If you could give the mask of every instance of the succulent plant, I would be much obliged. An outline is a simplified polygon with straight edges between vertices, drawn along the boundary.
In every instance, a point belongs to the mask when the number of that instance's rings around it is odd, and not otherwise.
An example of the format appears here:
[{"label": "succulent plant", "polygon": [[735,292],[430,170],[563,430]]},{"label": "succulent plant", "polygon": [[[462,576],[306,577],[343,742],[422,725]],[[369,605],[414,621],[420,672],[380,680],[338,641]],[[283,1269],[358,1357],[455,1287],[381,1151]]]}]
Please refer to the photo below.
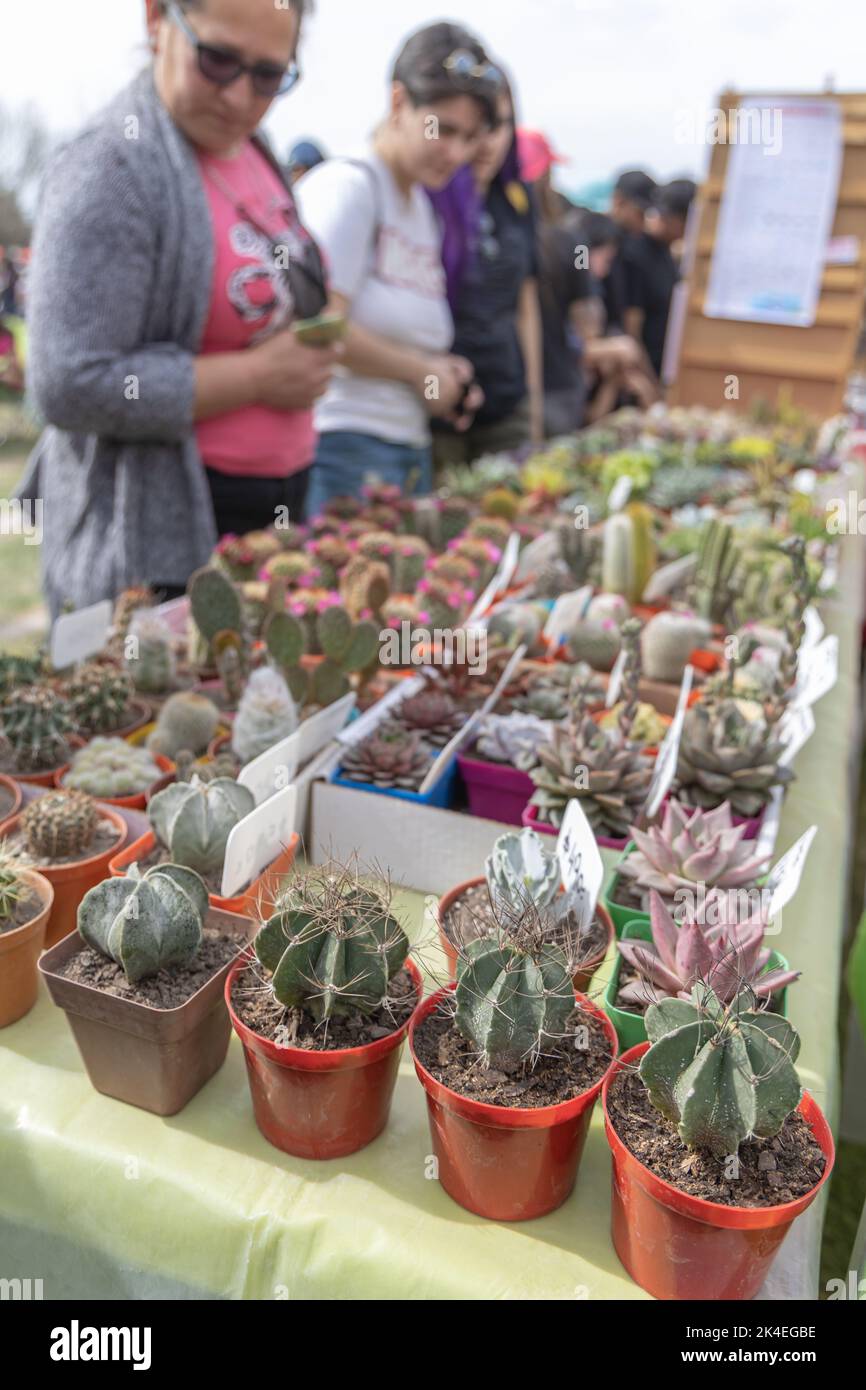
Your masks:
[{"label": "succulent plant", "polygon": [[794,778],[793,769],[780,764],[784,744],[775,725],[762,718],[748,719],[736,700],[728,698],[695,704],[686,714],[675,781],[675,794],[685,805],[710,809],[729,802],[735,815],[748,818],[759,815],[769,801],[775,787],[788,785]]},{"label": "succulent plant", "polygon": [[252,673],[245,688],[232,729],[232,749],[242,764],[247,764],[295,732],[299,722],[297,709],[282,675],[271,667],[262,667]]},{"label": "succulent plant", "polygon": [[65,690],[77,725],[88,733],[110,733],[123,726],[134,691],[133,681],[128,674],[114,666],[94,662],[82,665],[66,683]]},{"label": "succulent plant", "polygon": [[481,511],[484,516],[500,518],[512,525],[518,514],[520,499],[510,487],[499,486],[488,490],[481,498]]},{"label": "succulent plant", "polygon": [[548,907],[559,894],[561,882],[561,869],[556,855],[547,852],[540,836],[528,827],[519,832],[512,832],[500,836],[485,863],[486,880],[493,900],[502,902],[512,909],[519,909],[531,902],[540,911]]},{"label": "succulent plant", "polygon": [[203,640],[207,643],[224,686],[227,699],[232,706],[236,706],[239,700],[248,664],[247,644],[241,595],[237,587],[223,573],[212,567],[205,567],[194,573],[187,584],[192,619]]},{"label": "succulent plant", "polygon": [[0,657],[0,701],[4,700],[11,692],[20,687],[27,687],[38,684],[43,673],[41,659],[37,658],[32,659],[3,653]]},{"label": "succulent plant", "polygon": [[584,662],[597,671],[609,672],[613,667],[621,649],[621,631],[616,622],[611,619],[593,621],[584,620],[577,623],[570,631],[565,643],[565,652],[571,662]]},{"label": "succulent plant", "polygon": [[656,473],[648,494],[648,500],[653,506],[665,511],[673,511],[684,506],[697,504],[708,494],[713,493],[718,484],[718,470],[707,465],[682,463],[676,466],[662,468]]},{"label": "succulent plant", "polygon": [[[443,499],[439,504],[439,530],[441,544],[443,548],[466,531],[477,512],[477,508],[463,497],[451,496]],[[507,523],[491,518],[490,521],[498,527],[500,535],[504,526],[506,539],[511,530]],[[481,539],[490,539],[483,535]]]},{"label": "succulent plant", "polygon": [[711,622],[728,625],[739,590],[740,551],[732,527],[726,522],[711,520],[705,525],[700,538],[697,567],[690,590],[690,600],[699,615]]},{"label": "succulent plant", "polygon": [[22,773],[42,771],[58,767],[68,760],[69,740],[75,730],[76,724],[70,703],[60,691],[39,685],[14,689],[6,698],[0,708],[0,734],[4,743],[8,745],[15,768]]},{"label": "succulent plant", "polygon": [[394,721],[411,732],[418,734],[428,746],[440,749],[448,745],[465,723],[467,716],[447,692],[431,687],[403,700],[393,712]]},{"label": "succulent plant", "polygon": [[148,816],[157,838],[169,851],[172,862],[206,875],[222,868],[228,837],[236,825],[256,808],[254,797],[248,789],[229,779],[221,779],[205,784],[194,778],[190,784],[173,784],[157,794],[149,803]]},{"label": "succulent plant", "polygon": [[588,620],[597,622],[612,621],[620,628],[631,616],[631,607],[627,600],[620,594],[614,594],[600,593],[593,598],[587,607],[585,615]]},{"label": "succulent plant", "polygon": [[610,516],[604,526],[602,565],[602,588],[607,593],[623,595],[631,604],[639,602],[655,567],[655,550],[651,511],[640,503],[633,503],[624,511]]},{"label": "succulent plant", "polygon": [[354,1014],[371,1015],[386,1001],[389,983],[405,964],[410,945],[405,933],[392,913],[388,888],[368,888],[353,870],[330,864],[294,882],[277,898],[272,915],[256,936],[254,947],[258,961],[269,974],[269,985],[276,1000],[286,1008],[306,1010],[319,1025],[333,1018]]},{"label": "succulent plant", "polygon": [[504,941],[482,938],[469,943],[458,962],[455,1025],[463,1037],[474,1044],[484,1067],[510,1072],[522,1066],[533,1065],[543,1051],[563,1039],[576,1002],[567,957],[559,947],[546,941],[530,953]]},{"label": "succulent plant", "polygon": [[566,723],[553,727],[550,744],[539,748],[539,765],[530,772],[536,789],[530,803],[539,821],[559,830],[570,799],[578,798],[590,824],[598,835],[619,839],[627,837],[630,826],[642,812],[652,778],[652,768],[648,759],[622,735],[621,725],[614,734],[603,731],[586,711],[585,701],[580,699]]},{"label": "succulent plant", "polygon": [[550,740],[550,724],[532,715],[515,711],[510,714],[501,716],[493,714],[487,715],[483,720],[475,747],[476,756],[488,761],[513,767],[519,771],[528,772],[538,764],[539,748]]},{"label": "succulent plant", "polygon": [[651,1046],[640,1061],[639,1074],[654,1107],[675,1126],[682,1141],[690,1147],[706,1149],[720,1159],[736,1153],[742,1143],[751,1137],[768,1138],[775,1136],[801,1100],[801,1086],[794,1066],[799,1052],[799,1036],[787,1021],[774,1014],[752,1010],[753,995],[746,989],[726,1007],[705,983],[695,985],[691,1000],[667,1000],[648,1009],[645,1022]]},{"label": "succulent plant", "polygon": [[170,697],[160,712],[156,726],[147,739],[147,747],[153,752],[174,760],[179,752],[186,749],[198,756],[204,753],[217,732],[220,720],[220,714],[215,704],[204,696],[193,692],[180,692]]},{"label": "succulent plant", "polygon": [[318,635],[325,661],[313,671],[312,691],[315,703],[324,706],[334,703],[348,693],[352,687],[349,676],[365,672],[377,662],[379,647],[379,627],[372,621],[354,622],[345,608],[332,606],[319,615]]},{"label": "succulent plant", "polygon": [[650,680],[679,684],[692,651],[704,647],[710,638],[712,630],[708,621],[685,614],[673,612],[664,612],[654,616],[644,628],[641,640],[642,662],[644,674]]},{"label": "succulent plant", "polygon": [[95,739],[74,754],[70,767],[62,779],[63,787],[85,792],[92,796],[112,799],[132,796],[142,793],[160,779],[163,774],[148,750],[136,747],[120,738],[101,737]]},{"label": "succulent plant", "polygon": [[20,827],[26,851],[36,862],[85,857],[96,831],[99,821],[99,813],[93,800],[83,792],[60,790],[47,793],[30,803],[21,816]]},{"label": "succulent plant", "polygon": [[766,871],[770,857],[757,854],[755,842],[744,839],[746,826],[733,826],[730,804],[726,803],[712,811],[692,810],[671,799],[666,804],[661,824],[644,831],[632,826],[631,835],[638,849],[622,861],[619,870],[641,896],[642,910],[648,910],[650,892],[655,891],[672,901],[681,890],[692,890],[699,884],[708,889],[752,888]]},{"label": "succulent plant", "polygon": [[165,969],[179,969],[189,964],[195,956],[202,938],[203,923],[208,910],[208,890],[197,873],[181,865],[167,864],[155,867],[142,876],[137,865],[133,865],[125,877],[109,878],[86,893],[78,908],[78,930],[87,945],[120,966],[129,982],[135,984]]},{"label": "succulent plant", "polygon": [[479,591],[486,586],[493,577],[502,557],[498,548],[487,542],[469,537],[463,537],[452,544],[453,553],[473,565],[477,576],[475,583]]},{"label": "succulent plant", "polygon": [[[630,741],[644,747],[660,745],[667,732],[668,726],[663,718],[652,705],[645,703],[638,703],[631,726]],[[625,702],[619,702],[611,709],[606,711],[599,719],[600,727],[606,731],[615,730],[619,725],[626,708]]]},{"label": "succulent plant", "polygon": [[344,754],[340,770],[341,778],[368,784],[382,790],[400,790],[417,791],[431,767],[431,754],[420,741],[419,736],[393,723],[386,723],[379,727],[373,735],[348,748]]},{"label": "succulent plant", "polygon": [[127,637],[124,643],[124,655],[126,670],[131,677],[136,690],[142,693],[162,695],[174,688],[176,677],[176,664],[171,630],[163,617],[154,609],[138,609],[131,616]]},{"label": "succulent plant", "polygon": [[487,637],[489,645],[514,651],[521,646],[526,647],[528,655],[543,650],[542,638],[548,614],[542,605],[531,603],[505,603],[495,610],[487,622]]},{"label": "succulent plant", "polygon": [[513,710],[545,720],[559,721],[567,717],[571,703],[578,698],[583,697],[588,706],[603,703],[605,696],[605,688],[598,676],[587,663],[578,663],[573,666],[558,662],[545,671],[532,673],[525,688],[510,698],[510,705]]},{"label": "succulent plant", "polygon": [[475,592],[481,590],[479,570],[470,560],[453,550],[447,553],[432,560],[428,567],[428,573],[435,579],[446,584],[453,585]]},{"label": "succulent plant", "polygon": [[22,875],[22,862],[9,849],[5,841],[0,841],[0,934],[15,925],[13,918],[19,903],[28,895],[29,887]]},{"label": "succulent plant", "polygon": [[745,988],[750,989],[756,998],[766,1001],[798,978],[800,972],[782,969],[766,969],[772,953],[762,945],[767,924],[760,912],[740,922],[734,917],[714,925],[707,925],[713,914],[688,908],[679,920],[675,920],[659,893],[653,889],[650,894],[651,943],[624,939],[618,942],[618,951],[638,973],[639,977],[620,988],[620,1000],[626,1004],[645,1004],[667,998],[689,999],[694,986],[700,982],[709,985],[723,1004],[728,1004]]},{"label": "succulent plant", "polygon": [[357,621],[368,614],[379,615],[391,592],[391,570],[387,564],[356,555],[345,568],[340,578],[340,594],[351,617]]}]

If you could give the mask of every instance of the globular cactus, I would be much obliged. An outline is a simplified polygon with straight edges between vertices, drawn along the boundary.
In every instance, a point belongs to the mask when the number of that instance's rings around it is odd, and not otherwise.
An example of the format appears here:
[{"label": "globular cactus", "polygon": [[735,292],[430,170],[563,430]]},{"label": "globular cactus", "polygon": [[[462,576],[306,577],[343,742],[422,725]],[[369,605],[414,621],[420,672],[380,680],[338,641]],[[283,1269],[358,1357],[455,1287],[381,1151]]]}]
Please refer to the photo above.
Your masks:
[{"label": "globular cactus", "polygon": [[387,565],[391,569],[397,538],[395,534],[386,530],[368,530],[358,542],[357,547],[357,554],[368,560],[376,561]]},{"label": "globular cactus", "polygon": [[88,733],[109,733],[121,727],[128,716],[129,705],[134,691],[133,681],[127,673],[113,666],[93,662],[81,666],[66,683],[66,692],[77,726]]},{"label": "globular cactus", "polygon": [[128,633],[134,614],[141,609],[153,609],[157,597],[150,588],[139,586],[134,586],[122,592],[115,603],[112,621],[112,627],[115,638],[124,638]]},{"label": "globular cactus", "polygon": [[352,871],[330,866],[299,880],[275,901],[274,913],[255,938],[254,948],[258,961],[270,976],[269,984],[276,1000],[286,1008],[304,1009],[319,1025],[333,1018],[355,1014],[371,1015],[386,1001],[389,982],[403,968],[410,948],[406,934],[391,912],[388,893],[366,888]]},{"label": "globular cactus", "polygon": [[191,692],[182,692],[170,697],[161,710],[156,727],[147,738],[147,746],[151,752],[163,755],[173,760],[181,750],[187,749],[197,756],[203,754],[216,734],[220,719],[219,711],[212,701],[201,695]]},{"label": "globular cactus", "polygon": [[399,536],[396,540],[391,560],[391,566],[394,588],[397,593],[405,595],[412,594],[423,577],[431,552],[429,545],[421,537]]},{"label": "globular cactus", "polygon": [[352,558],[352,550],[345,540],[337,536],[327,536],[310,543],[308,548],[319,575],[319,582],[328,590],[336,590],[339,586],[341,574]]},{"label": "globular cactus", "polygon": [[22,814],[20,825],[26,851],[36,861],[82,858],[87,854],[99,822],[99,813],[93,800],[83,792],[60,790],[47,793],[32,802]]},{"label": "globular cactus", "polygon": [[92,796],[112,799],[133,796],[145,791],[164,775],[147,749],[135,747],[121,738],[97,738],[74,755],[69,769],[62,779],[64,787],[85,792]]},{"label": "globular cactus", "polygon": [[519,832],[508,833],[499,837],[486,861],[485,872],[492,901],[502,903],[511,910],[517,910],[531,903],[540,911],[549,906],[559,893],[561,881],[561,871],[556,854],[548,854],[540,836],[528,827]]},{"label": "globular cactus", "polygon": [[296,552],[285,551],[274,555],[264,566],[261,572],[261,577],[269,582],[276,579],[285,580],[290,589],[308,588],[319,582],[322,576],[318,561],[302,551]]},{"label": "globular cactus", "polygon": [[500,487],[489,490],[481,499],[481,511],[484,516],[499,518],[510,524],[514,523],[520,507],[520,499],[510,488]]},{"label": "globular cactus", "polygon": [[11,692],[20,687],[27,687],[38,684],[42,673],[42,663],[40,659],[32,659],[3,653],[0,657],[0,700],[4,700]]},{"label": "globular cactus", "polygon": [[[439,515],[439,524],[441,543],[444,548],[451,541],[457,539],[467,528],[472,521],[475,510],[465,498],[455,497],[446,498],[440,502]],[[491,524],[496,526],[499,535],[504,527],[506,541],[510,531],[510,525],[495,518],[490,518]],[[482,535],[481,539],[489,539]]]},{"label": "globular cactus", "polygon": [[490,517],[480,517],[471,522],[467,529],[467,534],[470,538],[484,541],[493,544],[502,551],[507,544],[511,533],[511,528],[508,523],[498,518]]},{"label": "globular cactus", "polygon": [[125,877],[109,878],[86,893],[78,908],[78,931],[87,945],[120,966],[129,982],[135,984],[164,970],[183,968],[194,959],[202,938],[203,923],[209,907],[207,888],[197,873],[180,865],[168,864],[155,867],[142,876],[137,865],[133,865]]},{"label": "globular cactus", "polygon": [[77,726],[70,703],[60,691],[41,686],[30,686],[12,690],[0,707],[0,735],[10,751],[16,770],[23,773],[44,771],[61,765],[68,759],[69,741]]},{"label": "globular cactus", "polygon": [[631,616],[631,608],[628,600],[619,594],[608,594],[602,593],[593,598],[586,610],[586,620],[593,622],[613,621],[620,628]]},{"label": "globular cactus", "polygon": [[479,590],[485,587],[493,577],[502,558],[502,553],[497,547],[488,542],[468,537],[464,537],[453,543],[453,550],[455,554],[467,560],[475,567],[477,574],[476,584]]},{"label": "globular cactus", "polygon": [[673,612],[665,612],[656,615],[645,626],[641,639],[643,669],[646,679],[671,683],[680,683],[692,651],[705,647],[712,634],[711,624],[704,619]]},{"label": "globular cactus", "polygon": [[206,875],[222,868],[228,838],[235,826],[256,808],[254,797],[248,789],[229,779],[219,779],[203,785],[195,778],[191,784],[171,784],[152,799],[148,809],[149,819],[158,839],[168,850],[173,862]]},{"label": "globular cactus", "polygon": [[7,847],[5,843],[0,840],[0,935],[14,924],[11,920],[19,904],[29,892],[29,886],[22,874],[23,865]]},{"label": "globular cactus", "polygon": [[236,780],[240,769],[239,762],[230,750],[220,752],[214,759],[196,760],[190,750],[183,750],[177,754],[175,781],[179,783],[189,783],[196,777],[204,784],[220,779]]},{"label": "globular cactus", "polygon": [[279,672],[269,667],[262,667],[252,673],[243,694],[232,731],[232,749],[243,765],[249,763],[295,732],[299,724],[298,710],[290,694],[285,680]]},{"label": "globular cactus", "polygon": [[508,715],[500,716],[491,713],[483,720],[476,745],[476,754],[484,760],[512,767],[520,771],[527,772],[538,764],[538,750],[550,740],[550,723],[531,714],[515,711]]},{"label": "globular cactus", "polygon": [[459,586],[477,593],[481,587],[478,567],[466,558],[453,550],[432,560],[428,568],[428,573],[438,581]]},{"label": "globular cactus", "polygon": [[611,619],[602,620],[584,620],[576,624],[570,631],[564,644],[566,655],[571,662],[585,662],[595,670],[607,672],[613,668],[621,648],[621,631],[616,622]]},{"label": "globular cactus", "polygon": [[726,1007],[707,984],[695,984],[691,1000],[671,999],[650,1007],[645,1016],[650,1047],[640,1061],[639,1074],[653,1105],[676,1127],[681,1139],[689,1147],[708,1150],[719,1159],[736,1154],[741,1144],[750,1137],[771,1138],[779,1133],[787,1117],[798,1108],[802,1092],[795,1066],[800,1044],[798,1035],[786,1020],[774,1014],[754,1011],[751,991],[743,991]]},{"label": "globular cactus", "polygon": [[356,555],[343,571],[340,581],[340,595],[351,617],[357,620],[368,614],[379,615],[391,592],[391,570],[387,564]]},{"label": "globular cactus", "polygon": [[469,943],[458,960],[455,1021],[458,1031],[477,1048],[483,1066],[510,1072],[523,1065],[532,1065],[544,1050],[562,1040],[576,1003],[567,957],[559,947],[549,942],[530,953],[486,937]]},{"label": "globular cactus", "polygon": [[132,615],[127,636],[124,642],[124,658],[127,673],[131,676],[135,687],[140,693],[163,695],[174,687],[176,679],[176,663],[171,629],[158,612],[152,609],[139,609]]}]

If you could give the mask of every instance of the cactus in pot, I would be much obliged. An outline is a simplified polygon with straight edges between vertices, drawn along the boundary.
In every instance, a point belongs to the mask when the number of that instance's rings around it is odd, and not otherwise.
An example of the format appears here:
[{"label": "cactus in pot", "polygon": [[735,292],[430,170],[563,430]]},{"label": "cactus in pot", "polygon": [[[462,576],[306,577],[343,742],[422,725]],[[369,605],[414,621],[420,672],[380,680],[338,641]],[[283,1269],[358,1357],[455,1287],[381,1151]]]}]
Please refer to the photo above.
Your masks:
[{"label": "cactus in pot", "polygon": [[179,751],[188,750],[197,756],[203,754],[216,734],[220,719],[219,711],[212,701],[202,695],[191,692],[179,692],[169,698],[161,710],[156,726],[147,738],[147,747],[152,752],[175,760]]},{"label": "cactus in pot", "polygon": [[455,702],[448,692],[431,685],[428,689],[422,690],[417,694],[403,700],[393,712],[394,721],[411,732],[418,734],[428,746],[441,749],[448,745],[466,722],[467,715]]},{"label": "cactus in pot", "polygon": [[345,607],[331,606],[320,615],[318,623],[318,634],[325,660],[313,673],[312,690],[315,703],[326,706],[334,703],[351,691],[350,677],[366,672],[377,663],[379,648],[379,627],[372,621],[353,622]]},{"label": "cactus in pot", "polygon": [[42,686],[16,688],[6,698],[0,708],[0,735],[9,752],[14,769],[23,774],[48,770],[60,766],[68,759],[70,739],[75,732],[76,724],[71,705],[61,692]]},{"label": "cactus in pot", "polygon": [[567,957],[559,947],[547,941],[535,941],[530,949],[488,937],[470,942],[458,962],[455,1023],[461,1035],[476,1046],[483,1067],[510,1073],[535,1063],[543,1051],[562,1041],[576,1004]]},{"label": "cactus in pot", "polygon": [[76,724],[87,733],[109,733],[121,728],[127,716],[134,690],[133,681],[126,672],[110,665],[93,662],[81,666],[66,683],[65,690]]},{"label": "cactus in pot", "polygon": [[679,684],[692,651],[704,647],[710,639],[712,632],[710,623],[703,619],[675,612],[666,612],[655,615],[645,626],[641,640],[643,672],[648,680]]},{"label": "cactus in pot", "polygon": [[371,1015],[387,1000],[389,983],[405,965],[409,949],[408,938],[391,911],[389,892],[366,887],[354,871],[337,866],[327,866],[296,881],[276,899],[272,915],[256,936],[254,947],[258,962],[268,974],[268,985],[278,1003],[287,1009],[303,1009],[320,1025],[332,1019],[356,1014]]},{"label": "cactus in pot", "polygon": [[685,1145],[708,1150],[720,1159],[736,1153],[741,1143],[752,1137],[767,1138],[775,1136],[800,1103],[802,1091],[795,1067],[800,1045],[798,1035],[788,1022],[775,1014],[754,1011],[751,991],[745,990],[725,1006],[707,984],[695,984],[690,1000],[668,1000],[649,1008],[645,1018],[650,1047],[640,1060],[639,1074],[653,1105],[674,1126]]},{"label": "cactus in pot", "polygon": [[30,803],[21,816],[20,829],[25,850],[35,863],[64,859],[82,859],[86,857],[96,832],[100,818],[96,805],[88,795],[79,791],[58,790],[49,792]]},{"label": "cactus in pot", "polygon": [[204,883],[197,873],[183,866],[169,864],[155,867],[142,876],[137,865],[133,865],[126,877],[108,879],[88,891],[78,908],[78,931],[87,945],[120,966],[129,982],[135,984],[165,969],[181,968],[189,964],[197,953],[202,937],[203,923],[208,910],[208,893]]},{"label": "cactus in pot", "polygon": [[574,626],[568,634],[565,644],[566,655],[571,662],[585,662],[595,670],[605,672],[611,671],[621,650],[621,629],[613,619],[593,620],[585,619]]},{"label": "cactus in pot", "polygon": [[633,825],[630,832],[637,849],[623,860],[619,867],[620,874],[633,885],[644,912],[649,910],[649,895],[653,890],[672,902],[681,891],[694,892],[700,884],[709,889],[753,888],[768,869],[769,857],[757,854],[755,842],[744,840],[745,826],[733,826],[730,806],[726,803],[712,811],[692,810],[671,799],[666,805],[661,824],[643,831]]},{"label": "cactus in pot", "polygon": [[128,634],[124,640],[124,659],[126,671],[131,677],[136,690],[143,694],[162,695],[173,689],[176,681],[176,663],[171,630],[163,617],[155,609],[138,609],[131,617]]},{"label": "cactus in pot", "polygon": [[346,779],[367,784],[383,791],[390,790],[418,791],[431,767],[431,755],[421,742],[419,736],[394,723],[386,723],[379,727],[372,736],[346,749],[340,769],[340,776]]},{"label": "cactus in pot", "polygon": [[92,796],[111,799],[130,797],[144,792],[164,775],[147,749],[138,748],[119,738],[97,738],[74,755],[69,769],[62,779],[64,787],[85,792]]},{"label": "cactus in pot", "polygon": [[707,522],[702,532],[699,545],[697,567],[690,590],[690,600],[700,616],[714,623],[727,625],[739,591],[740,553],[732,527],[727,523],[716,520]]},{"label": "cactus in pot", "polygon": [[475,756],[487,761],[508,766],[527,773],[538,764],[539,748],[550,741],[550,724],[532,715],[516,711],[504,716],[489,715],[483,720],[475,747]]},{"label": "cactus in pot", "polygon": [[387,564],[356,555],[343,570],[340,582],[340,595],[351,617],[355,620],[363,618],[365,614],[379,615],[392,590],[391,571]]},{"label": "cactus in pot", "polygon": [[211,652],[224,687],[226,698],[233,707],[239,701],[248,665],[247,641],[241,595],[237,587],[220,571],[212,567],[205,567],[193,574],[188,585],[191,616],[197,630]]},{"label": "cactus in pot", "polygon": [[174,783],[152,798],[148,810],[149,820],[158,839],[169,851],[172,862],[206,875],[222,869],[228,838],[235,826],[256,808],[254,797],[248,789],[229,779],[217,779],[205,785],[195,778],[188,784]]},{"label": "cactus in pot", "polygon": [[262,667],[252,673],[243,694],[232,730],[232,749],[242,764],[246,765],[295,732],[299,722],[297,709],[282,675],[271,667]]},{"label": "cactus in pot", "polygon": [[785,748],[775,724],[762,717],[748,718],[735,699],[723,698],[709,703],[700,702],[687,712],[679,754],[675,786],[676,797],[688,806],[711,809],[728,801],[735,815],[747,818],[758,816],[766,806],[775,787],[788,785],[795,777],[792,769],[779,763]]},{"label": "cactus in pot", "polygon": [[6,842],[0,841],[0,935],[15,928],[18,924],[14,916],[20,904],[31,895],[32,889],[24,875],[26,867],[21,858],[8,848]]}]

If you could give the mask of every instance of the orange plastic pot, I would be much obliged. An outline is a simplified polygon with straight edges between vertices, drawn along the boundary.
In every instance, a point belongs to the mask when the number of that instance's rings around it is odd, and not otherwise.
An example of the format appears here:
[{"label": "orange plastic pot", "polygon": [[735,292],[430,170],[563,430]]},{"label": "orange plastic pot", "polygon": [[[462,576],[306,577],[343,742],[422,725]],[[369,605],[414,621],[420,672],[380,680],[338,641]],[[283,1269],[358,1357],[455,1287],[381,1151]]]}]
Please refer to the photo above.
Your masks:
[{"label": "orange plastic pot", "polygon": [[770,1207],[745,1208],[722,1205],[688,1195],[650,1172],[629,1150],[615,1131],[608,1109],[609,1089],[620,1067],[635,1066],[650,1046],[645,1042],[627,1051],[608,1075],[602,1090],[606,1133],[612,1152],[612,1237],[619,1258],[634,1281],[659,1300],[731,1301],[751,1299],[757,1294],[793,1221],[809,1207],[833,1170],[834,1146],[829,1126],[814,1099],[805,1092],[799,1109],[825,1154],[825,1171],[816,1186],[798,1200]]},{"label": "orange plastic pot", "polygon": [[0,816],[0,823],[17,815],[23,804],[23,791],[19,782],[11,777],[0,774],[0,788],[4,789],[12,799],[11,803],[6,809],[4,814]]},{"label": "orange plastic pot", "polygon": [[[409,1042],[417,1075],[426,1093],[430,1129],[441,1185],[457,1203],[484,1218],[500,1221],[522,1221],[539,1217],[560,1207],[574,1187],[593,1108],[605,1077],[580,1096],[559,1104],[533,1110],[488,1105],[459,1094],[437,1081],[423,1066],[415,1053],[414,1039],[417,1028],[455,988],[453,984],[424,1001],[410,1023]],[[576,1001],[601,1021],[613,1051],[612,1066],[618,1050],[615,1030],[604,1014],[584,996],[576,995]]]},{"label": "orange plastic pot", "polygon": [[[291,869],[301,839],[297,833],[293,833],[286,847],[267,869],[240,894],[227,899],[216,894],[209,894],[210,908],[239,915],[248,915],[257,911],[260,906],[265,911],[278,890],[281,878]],[[156,846],[157,842],[155,833],[151,830],[112,858],[108,867],[112,877],[123,877],[133,863],[146,859]]]},{"label": "orange plastic pot", "polygon": [[[55,784],[56,768],[45,772],[35,773],[15,773],[15,780],[23,784],[52,789]],[[88,740],[73,734],[66,741],[68,748],[74,751],[84,747]]]},{"label": "orange plastic pot", "polygon": [[[109,863],[125,843],[128,835],[128,826],[121,814],[100,802],[96,802],[101,814],[119,831],[119,837],[111,847],[97,854],[77,862],[56,866],[35,865],[37,872],[53,886],[54,900],[46,929],[45,948],[48,949],[60,941],[77,927],[77,911],[80,901],[87,892],[109,876]],[[2,827],[4,836],[13,836],[19,828],[21,817],[17,816]]]},{"label": "orange plastic pot", "polygon": [[[248,1028],[234,1013],[231,994],[234,981],[253,959],[251,951],[236,962],[226,982],[225,997],[232,1025],[242,1042],[256,1123],[263,1136],[275,1147],[296,1157],[321,1160],[347,1156],[365,1147],[381,1133],[387,1123],[399,1066],[401,1048],[411,1020],[384,1038],[360,1047],[323,1052],[273,1044]],[[422,990],[421,976],[411,961],[406,963],[420,1001]]]},{"label": "orange plastic pot", "polygon": [[[161,755],[155,755],[153,760],[162,772],[162,776],[143,792],[130,796],[117,798],[99,797],[101,803],[118,809],[134,811],[144,811],[151,797],[164,788],[174,779],[176,768],[172,761]],[[63,779],[69,771],[71,764],[67,764],[55,773],[55,786],[62,789],[64,785]]]},{"label": "orange plastic pot", "polygon": [[43,875],[31,870],[24,870],[20,874],[40,900],[41,908],[37,915],[24,925],[0,934],[0,1028],[5,1028],[26,1015],[35,1003],[38,991],[38,960],[44,946],[46,929],[54,898],[54,890],[51,884]]},{"label": "orange plastic pot", "polygon": [[[448,892],[440,899],[438,907],[438,917],[440,941],[447,959],[450,979],[455,980],[458,958],[458,951],[445,930],[444,924],[447,913],[459,898],[469,889],[483,885],[486,880],[481,876],[460,884]],[[606,938],[604,947],[578,970],[573,977],[574,990],[579,993],[586,992],[596,972],[603,962],[610,947],[616,939],[615,927],[607,910],[600,903],[595,912],[605,926]]]}]

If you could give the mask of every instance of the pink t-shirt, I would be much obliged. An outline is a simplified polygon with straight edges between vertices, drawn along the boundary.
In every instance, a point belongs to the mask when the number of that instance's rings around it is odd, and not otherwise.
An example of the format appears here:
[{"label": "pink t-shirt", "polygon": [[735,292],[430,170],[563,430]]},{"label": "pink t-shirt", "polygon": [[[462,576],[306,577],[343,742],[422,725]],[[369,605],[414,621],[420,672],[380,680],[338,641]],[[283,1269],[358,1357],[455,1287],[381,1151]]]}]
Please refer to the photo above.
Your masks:
[{"label": "pink t-shirt", "polygon": [[[200,350],[201,355],[239,351],[259,342],[287,326],[296,316],[287,279],[278,264],[266,233],[292,257],[302,258],[309,239],[300,222],[291,195],[259,151],[249,141],[240,155],[228,160],[201,153],[199,163],[210,207],[215,243],[214,274],[210,310]],[[197,445],[205,465],[223,474],[284,478],[311,464],[316,442],[312,411],[280,411],[261,406],[251,406],[207,419],[196,424]],[[240,209],[247,211],[258,227],[245,219]]]}]

